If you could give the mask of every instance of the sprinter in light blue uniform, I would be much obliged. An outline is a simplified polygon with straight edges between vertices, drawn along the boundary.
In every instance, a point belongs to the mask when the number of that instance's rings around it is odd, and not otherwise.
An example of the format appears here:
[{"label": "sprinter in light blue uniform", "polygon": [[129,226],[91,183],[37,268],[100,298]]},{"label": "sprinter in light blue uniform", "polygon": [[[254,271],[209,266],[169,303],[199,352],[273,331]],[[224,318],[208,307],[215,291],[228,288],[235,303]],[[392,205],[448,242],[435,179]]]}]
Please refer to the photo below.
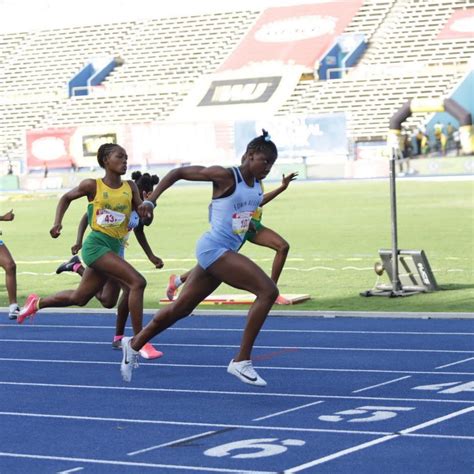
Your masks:
[{"label": "sprinter in light blue uniform", "polygon": [[149,340],[192,312],[196,306],[210,294],[223,282],[235,288],[247,291],[257,296],[250,308],[239,351],[229,363],[228,372],[246,383],[258,386],[265,386],[266,382],[254,370],[251,360],[251,352],[257,336],[269,312],[279,293],[275,284],[260,267],[244,255],[238,253],[248,229],[252,215],[259,206],[263,198],[262,180],[267,176],[277,158],[277,149],[265,130],[262,135],[254,139],[248,145],[240,167],[228,169],[221,166],[204,167],[200,166],[181,167],[170,171],[160,182],[148,199],[138,210],[141,216],[151,217],[153,212],[153,204],[165,190],[181,179],[192,181],[209,181],[213,183],[213,193],[210,219],[212,228],[197,242],[196,253],[198,264],[192,269],[185,286],[176,300],[158,311],[151,322],[139,333],[132,338],[123,338],[122,343],[123,357],[121,367],[122,378],[126,381],[131,381],[132,369],[137,366],[139,351]]},{"label": "sprinter in light blue uniform", "polygon": [[212,200],[210,215],[211,230],[204,234],[197,243],[196,252],[197,262],[205,270],[227,251],[237,251],[243,243],[253,214],[260,204],[263,198],[263,189],[260,181],[255,179],[252,186],[247,185],[238,167],[231,169],[234,175],[235,188],[232,194],[217,197]]}]

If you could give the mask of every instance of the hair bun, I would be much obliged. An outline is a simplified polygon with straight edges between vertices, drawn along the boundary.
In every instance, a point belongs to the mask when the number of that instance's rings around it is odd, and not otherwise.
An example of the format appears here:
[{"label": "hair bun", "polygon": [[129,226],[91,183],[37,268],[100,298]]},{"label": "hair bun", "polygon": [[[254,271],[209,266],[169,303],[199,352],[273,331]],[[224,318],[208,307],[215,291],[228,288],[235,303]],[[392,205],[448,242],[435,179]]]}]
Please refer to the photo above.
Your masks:
[{"label": "hair bun", "polygon": [[134,171],[131,176],[133,180],[137,180],[142,176],[141,172],[137,170],[138,171]]}]

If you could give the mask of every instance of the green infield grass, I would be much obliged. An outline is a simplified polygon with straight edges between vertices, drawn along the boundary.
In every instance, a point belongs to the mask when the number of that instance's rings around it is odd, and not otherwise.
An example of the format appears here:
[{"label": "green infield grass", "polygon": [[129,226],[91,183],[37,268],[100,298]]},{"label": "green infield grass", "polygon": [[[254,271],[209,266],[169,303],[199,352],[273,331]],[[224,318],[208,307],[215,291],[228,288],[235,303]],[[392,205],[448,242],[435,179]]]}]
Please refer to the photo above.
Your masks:
[{"label": "green infield grass", "polygon": [[[291,307],[274,307],[280,309],[343,311],[375,311],[474,312],[474,181],[452,181],[407,179],[397,182],[398,203],[399,249],[424,249],[441,291],[403,298],[361,297],[358,293],[373,288],[376,278],[372,265],[379,260],[378,248],[391,248],[389,186],[388,180],[380,181],[295,182],[281,195],[265,207],[263,223],[283,236],[291,245],[289,257],[279,283],[281,293],[311,294],[311,300]],[[58,264],[69,258],[79,220],[86,207],[86,199],[73,202],[64,219],[62,235],[54,241],[49,235],[59,194],[11,194],[2,197],[0,213],[4,213],[11,209],[15,211],[15,221],[1,223],[2,237],[17,262],[18,284],[18,299],[21,304],[30,292],[45,295],[77,286],[79,276],[72,273],[54,274]],[[146,277],[148,284],[145,294],[145,309],[158,308],[170,274],[183,272],[195,264],[194,252],[195,242],[208,227],[207,217],[211,186],[206,185],[177,185],[165,193],[158,203],[153,224],[146,231],[151,247],[166,263],[162,270],[154,269],[132,236],[125,256]],[[242,251],[269,273],[274,251],[247,243]],[[4,278],[0,277],[0,306],[8,306]],[[240,293],[223,284],[217,293]],[[99,307],[99,303],[93,298],[88,307]],[[270,190],[279,183],[268,183],[266,189]],[[220,306],[205,306],[211,310],[224,308]],[[385,274],[381,280],[388,281]]]}]

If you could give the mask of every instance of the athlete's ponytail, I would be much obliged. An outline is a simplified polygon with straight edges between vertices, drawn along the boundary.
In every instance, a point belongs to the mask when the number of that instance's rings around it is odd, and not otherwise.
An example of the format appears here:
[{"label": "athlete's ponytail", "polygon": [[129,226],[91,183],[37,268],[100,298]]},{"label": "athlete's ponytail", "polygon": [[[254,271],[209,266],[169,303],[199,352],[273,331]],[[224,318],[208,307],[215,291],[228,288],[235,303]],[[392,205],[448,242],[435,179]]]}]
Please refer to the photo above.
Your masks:
[{"label": "athlete's ponytail", "polygon": [[269,134],[265,129],[262,129],[262,135],[253,139],[247,146],[246,154],[251,152],[255,153],[256,152],[260,152],[264,153],[268,155],[272,158],[276,158],[278,156],[278,152],[275,144],[273,143]]}]

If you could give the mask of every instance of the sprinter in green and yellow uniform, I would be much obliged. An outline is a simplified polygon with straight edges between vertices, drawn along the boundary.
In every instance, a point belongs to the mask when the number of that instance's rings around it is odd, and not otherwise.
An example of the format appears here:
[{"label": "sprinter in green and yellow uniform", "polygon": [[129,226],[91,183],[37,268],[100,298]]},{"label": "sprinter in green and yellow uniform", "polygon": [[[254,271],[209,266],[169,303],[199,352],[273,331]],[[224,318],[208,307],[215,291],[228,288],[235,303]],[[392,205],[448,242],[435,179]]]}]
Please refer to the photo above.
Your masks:
[{"label": "sprinter in green and yellow uniform", "polygon": [[124,148],[116,144],[108,143],[100,146],[97,155],[98,164],[105,170],[105,177],[98,179],[85,179],[76,187],[62,196],[57,206],[54,224],[50,231],[52,238],[58,238],[61,232],[63,217],[71,202],[82,197],[87,197],[89,202],[88,209],[89,224],[92,230],[84,242],[82,255],[87,267],[77,289],[62,291],[52,296],[40,297],[35,294],[29,295],[17,319],[20,324],[27,318],[33,317],[38,310],[51,307],[84,306],[103,286],[109,277],[129,289],[128,303],[134,332],[138,333],[142,329],[143,309],[143,297],[146,281],[138,271],[119,255],[123,240],[128,232],[128,225],[131,213],[143,202],[139,194],[136,184],[132,181],[125,181],[121,179],[127,170],[127,154]]}]

